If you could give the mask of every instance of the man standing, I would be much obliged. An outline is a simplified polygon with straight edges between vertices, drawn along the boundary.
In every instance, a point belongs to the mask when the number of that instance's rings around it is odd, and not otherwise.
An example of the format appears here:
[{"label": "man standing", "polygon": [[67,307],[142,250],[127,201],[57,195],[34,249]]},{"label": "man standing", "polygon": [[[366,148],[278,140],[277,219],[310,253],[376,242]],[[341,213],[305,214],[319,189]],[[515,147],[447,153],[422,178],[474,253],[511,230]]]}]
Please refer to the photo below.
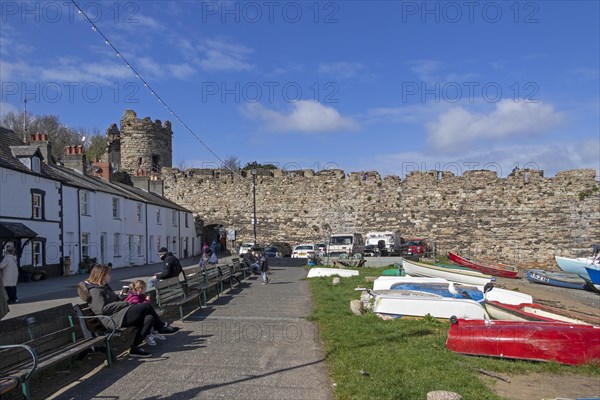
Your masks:
[{"label": "man standing", "polygon": [[5,252],[3,260],[0,263],[0,269],[2,278],[2,282],[8,298],[8,304],[14,304],[18,302],[17,293],[17,284],[19,272],[15,255],[15,248],[13,243],[8,243],[5,248]]}]

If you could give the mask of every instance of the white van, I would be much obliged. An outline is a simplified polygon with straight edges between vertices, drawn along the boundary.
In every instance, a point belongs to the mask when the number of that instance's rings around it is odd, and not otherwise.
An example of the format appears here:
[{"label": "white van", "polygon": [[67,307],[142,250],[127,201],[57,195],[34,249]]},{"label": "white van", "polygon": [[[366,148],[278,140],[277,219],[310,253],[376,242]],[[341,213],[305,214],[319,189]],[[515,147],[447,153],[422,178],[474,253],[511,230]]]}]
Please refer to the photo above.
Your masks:
[{"label": "white van", "polygon": [[[385,231],[383,232],[369,232],[366,234],[365,251],[377,255],[399,255],[401,251],[402,238],[398,232]],[[380,241],[383,241],[384,247],[383,249],[379,249],[379,245]]]},{"label": "white van", "polygon": [[358,233],[342,233],[331,235],[327,249],[328,254],[333,257],[338,256],[343,253],[345,253],[351,256],[358,253],[363,254],[364,250],[364,241],[362,235]]}]

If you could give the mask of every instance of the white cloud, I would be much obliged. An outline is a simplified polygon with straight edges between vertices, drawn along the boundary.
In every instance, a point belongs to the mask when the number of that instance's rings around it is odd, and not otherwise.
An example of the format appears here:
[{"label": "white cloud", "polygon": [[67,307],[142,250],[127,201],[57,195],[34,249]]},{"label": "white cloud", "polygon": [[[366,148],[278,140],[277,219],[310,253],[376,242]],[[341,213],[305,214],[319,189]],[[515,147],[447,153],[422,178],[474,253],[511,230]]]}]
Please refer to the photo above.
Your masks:
[{"label": "white cloud", "polygon": [[167,65],[167,67],[172,76],[179,79],[186,79],[192,75],[197,71],[187,63],[182,64],[171,64]]},{"label": "white cloud", "polygon": [[426,82],[430,82],[439,80],[438,76],[440,69],[440,63],[436,61],[432,60],[416,60],[409,63],[411,69],[417,76],[420,80]]},{"label": "white cloud", "polygon": [[495,109],[488,114],[482,114],[469,111],[461,107],[453,108],[440,115],[436,121],[427,124],[429,144],[440,150],[460,150],[478,140],[485,139],[500,139],[518,135],[529,136],[547,131],[559,125],[565,117],[562,113],[555,111],[554,106],[540,103],[518,102],[510,100],[503,100],[495,104]]},{"label": "white cloud", "polygon": [[254,53],[254,50],[239,44],[231,43],[223,39],[208,39],[204,43],[199,49],[206,54],[204,58],[200,60],[200,66],[207,71],[220,71],[224,70],[243,71],[255,68],[247,59],[250,55]]},{"label": "white cloud", "polygon": [[365,69],[364,65],[360,63],[340,62],[336,62],[334,63],[320,63],[318,69],[318,73],[322,75],[333,75],[337,78],[342,79],[346,79],[353,78],[360,75]]},{"label": "white cloud", "polygon": [[308,133],[357,130],[360,126],[357,122],[350,118],[341,116],[338,111],[331,107],[328,107],[316,102],[307,100],[302,100],[292,104],[292,110],[288,113],[282,113],[268,109],[257,103],[250,103],[245,106],[244,113],[249,117],[261,120],[266,124],[268,130],[282,132],[295,131]]},{"label": "white cloud", "polygon": [[20,111],[15,106],[10,103],[6,102],[0,102],[0,118],[5,117],[3,116],[9,113],[10,112],[17,113]]}]

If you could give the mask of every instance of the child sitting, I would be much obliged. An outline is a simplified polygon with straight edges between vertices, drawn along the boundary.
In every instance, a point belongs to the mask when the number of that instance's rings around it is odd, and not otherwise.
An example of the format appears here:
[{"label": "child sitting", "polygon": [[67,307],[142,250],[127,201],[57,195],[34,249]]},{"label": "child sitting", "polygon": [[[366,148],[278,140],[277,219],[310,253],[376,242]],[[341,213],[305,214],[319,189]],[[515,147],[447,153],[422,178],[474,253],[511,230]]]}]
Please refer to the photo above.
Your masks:
[{"label": "child sitting", "polygon": [[[145,292],[147,287],[145,282],[141,280],[137,280],[130,284],[127,296],[124,300],[130,304],[134,304],[149,303],[150,305],[150,300]],[[152,346],[156,345],[155,339],[163,340],[167,339],[163,335],[159,334],[153,327],[151,331],[146,337],[145,340],[148,345]]]}]

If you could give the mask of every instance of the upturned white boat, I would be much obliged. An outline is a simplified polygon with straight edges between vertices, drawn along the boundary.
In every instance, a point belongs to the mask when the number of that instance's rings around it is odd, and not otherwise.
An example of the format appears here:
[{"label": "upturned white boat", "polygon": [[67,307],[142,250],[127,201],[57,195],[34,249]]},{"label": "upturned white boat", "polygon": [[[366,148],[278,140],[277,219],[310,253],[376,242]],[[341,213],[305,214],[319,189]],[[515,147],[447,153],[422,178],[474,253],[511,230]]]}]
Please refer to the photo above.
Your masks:
[{"label": "upturned white boat", "polygon": [[555,256],[555,259],[560,269],[566,272],[576,273],[585,277],[589,277],[586,267],[598,270],[600,270],[600,259],[592,257],[584,258],[570,258]]},{"label": "upturned white boat", "polygon": [[[455,292],[453,289],[453,283],[445,279],[441,278],[413,277],[404,277],[382,276],[373,281],[373,290],[375,291],[390,290],[393,285],[400,284],[426,284],[437,285],[444,284],[448,285],[448,290],[453,293]],[[533,301],[532,296],[524,293],[508,290],[495,287],[491,290],[486,292],[483,286],[477,285],[473,285],[473,287],[483,292],[486,300],[497,301],[506,304],[516,305],[526,303],[532,303]]]},{"label": "upturned white boat", "polygon": [[354,270],[334,268],[321,268],[311,268],[308,273],[308,278],[317,277],[322,277],[337,276],[344,277],[359,276],[359,270]]},{"label": "upturned white boat", "polygon": [[494,278],[490,275],[487,275],[473,271],[445,268],[402,259],[404,260],[402,265],[407,274],[414,276],[426,277],[441,278],[454,282],[480,286],[483,286],[488,283]]},{"label": "upturned white boat", "polygon": [[395,317],[422,317],[429,315],[435,318],[441,318],[448,319],[453,316],[466,319],[491,319],[481,304],[472,300],[457,299],[427,295],[416,295],[412,294],[400,295],[394,295],[382,294],[376,296],[373,305],[373,312]]}]

